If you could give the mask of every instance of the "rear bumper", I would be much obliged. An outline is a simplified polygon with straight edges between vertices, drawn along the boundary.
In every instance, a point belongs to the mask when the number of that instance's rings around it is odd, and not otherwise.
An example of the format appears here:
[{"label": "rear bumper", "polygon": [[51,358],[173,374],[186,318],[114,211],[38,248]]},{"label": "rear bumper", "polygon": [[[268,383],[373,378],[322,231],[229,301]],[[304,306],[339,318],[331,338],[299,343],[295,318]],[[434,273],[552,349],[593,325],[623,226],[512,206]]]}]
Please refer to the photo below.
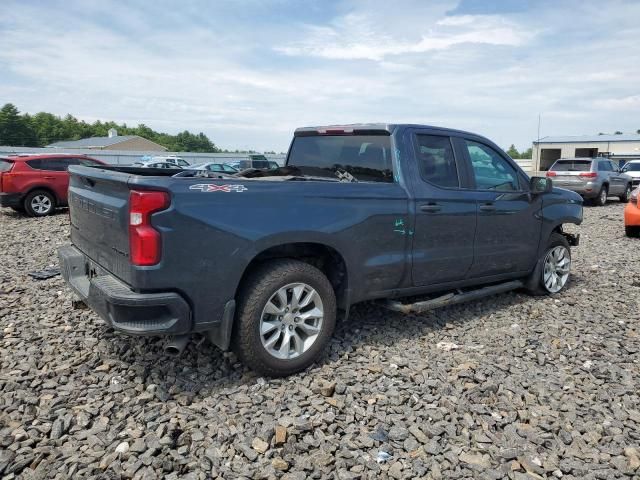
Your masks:
[{"label": "rear bumper", "polygon": [[139,293],[135,292],[118,279],[95,264],[79,250],[73,246],[66,246],[58,250],[59,260],[63,277],[78,296],[116,330],[135,335],[174,335],[190,333],[192,329],[191,308],[182,296],[174,292]]},{"label": "rear bumper", "polygon": [[17,207],[21,206],[22,202],[22,193],[10,193],[0,192],[0,207]]},{"label": "rear bumper", "polygon": [[600,184],[596,184],[592,182],[589,182],[585,184],[566,184],[558,183],[554,182],[554,186],[564,189],[576,192],[585,198],[597,197],[600,190]]},{"label": "rear bumper", "polygon": [[640,209],[636,203],[631,201],[626,204],[624,211],[624,222],[625,226],[640,226]]}]

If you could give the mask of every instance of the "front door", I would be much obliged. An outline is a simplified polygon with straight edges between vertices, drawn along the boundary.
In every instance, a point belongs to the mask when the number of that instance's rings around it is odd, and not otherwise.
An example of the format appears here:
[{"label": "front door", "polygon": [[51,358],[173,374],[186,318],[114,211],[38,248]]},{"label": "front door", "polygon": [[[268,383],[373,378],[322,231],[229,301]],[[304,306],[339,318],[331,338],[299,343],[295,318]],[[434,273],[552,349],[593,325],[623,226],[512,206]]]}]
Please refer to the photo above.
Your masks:
[{"label": "front door", "polygon": [[531,195],[525,178],[507,158],[493,147],[475,140],[459,138],[473,175],[473,187],[469,192],[475,199],[478,214],[473,263],[469,273],[470,279],[494,275],[508,274],[530,270],[535,263],[540,240],[542,199],[540,195],[535,196]]},{"label": "front door", "polygon": [[416,161],[411,166],[416,169],[410,173],[413,184],[415,206],[415,232],[413,232],[412,269],[413,285],[420,286],[439,284],[464,279],[472,265],[473,257],[473,245],[476,226],[476,203],[474,198],[468,196],[461,188],[465,180],[465,170],[460,167],[461,161],[456,154],[450,137],[429,133],[429,131],[417,131],[413,136],[413,141]]}]

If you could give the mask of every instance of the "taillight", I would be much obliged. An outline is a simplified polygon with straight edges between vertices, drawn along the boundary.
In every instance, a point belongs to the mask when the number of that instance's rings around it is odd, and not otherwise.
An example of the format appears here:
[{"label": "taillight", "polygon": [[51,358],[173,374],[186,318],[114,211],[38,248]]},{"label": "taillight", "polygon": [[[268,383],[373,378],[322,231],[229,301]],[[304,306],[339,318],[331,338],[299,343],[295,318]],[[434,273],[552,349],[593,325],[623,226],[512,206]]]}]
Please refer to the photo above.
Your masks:
[{"label": "taillight", "polygon": [[597,177],[597,173],[595,172],[583,172],[585,173],[580,173],[579,176],[583,178],[595,178]]},{"label": "taillight", "polygon": [[140,266],[148,266],[157,264],[161,258],[161,237],[159,232],[152,227],[151,222],[151,214],[167,208],[170,203],[170,198],[168,192],[156,191],[139,191],[131,190],[129,198],[129,227],[130,259],[132,264]]},{"label": "taillight", "polygon": [[553,171],[547,171],[546,173],[546,177],[553,177],[557,176],[557,173]]}]

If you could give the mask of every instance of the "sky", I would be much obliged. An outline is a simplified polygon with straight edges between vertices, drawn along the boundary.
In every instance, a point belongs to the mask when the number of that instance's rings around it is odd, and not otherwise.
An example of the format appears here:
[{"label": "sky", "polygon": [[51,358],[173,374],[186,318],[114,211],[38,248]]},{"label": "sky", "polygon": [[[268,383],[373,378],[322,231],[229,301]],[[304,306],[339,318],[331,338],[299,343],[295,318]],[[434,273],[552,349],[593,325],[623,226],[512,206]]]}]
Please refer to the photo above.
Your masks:
[{"label": "sky", "polygon": [[206,134],[221,148],[286,151],[295,127],[364,122],[419,123],[467,130],[487,136],[506,149],[511,143],[524,150],[537,138],[538,118],[541,114],[541,135],[576,135],[620,131],[633,134],[640,126],[640,1],[541,0],[343,1],[262,0],[172,1],[1,0],[0,5],[0,104],[11,102],[23,112],[47,111],[60,115],[71,114],[86,121],[111,120],[132,126],[142,123],[156,130],[174,134],[185,129]]}]

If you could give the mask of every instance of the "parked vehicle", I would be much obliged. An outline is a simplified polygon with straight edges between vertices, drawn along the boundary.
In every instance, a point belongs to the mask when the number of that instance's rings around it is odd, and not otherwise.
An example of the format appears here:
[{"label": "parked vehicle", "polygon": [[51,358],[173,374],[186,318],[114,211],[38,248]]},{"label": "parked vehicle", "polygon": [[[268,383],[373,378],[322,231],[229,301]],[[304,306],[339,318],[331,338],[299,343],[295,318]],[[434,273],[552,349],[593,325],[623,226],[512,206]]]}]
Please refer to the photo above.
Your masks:
[{"label": "parked vehicle", "polygon": [[625,234],[629,237],[640,237],[640,187],[636,187],[630,195],[630,200],[625,207],[624,214]]},{"label": "parked vehicle", "polygon": [[178,169],[182,170],[183,167],[171,162],[164,160],[158,160],[154,161],[138,162],[133,164],[134,166],[142,168],[149,168],[174,169]]},{"label": "parked vehicle", "polygon": [[152,156],[154,157],[147,156],[143,157],[140,162],[135,162],[134,165],[138,166],[156,168],[173,168],[169,166],[155,166],[158,165],[163,165],[167,164],[172,165],[175,167],[184,168],[189,168],[191,164],[185,160],[179,157],[171,155],[172,156]]},{"label": "parked vehicle", "polygon": [[243,170],[250,169],[267,170],[280,168],[277,162],[268,160],[264,155],[255,155],[251,154],[247,159],[236,160],[228,164],[240,171]]},{"label": "parked vehicle", "polygon": [[67,205],[67,193],[69,182],[69,175],[67,168],[71,165],[79,165],[92,166],[105,165],[101,161],[82,155],[50,154],[34,154],[9,156],[0,158],[0,206],[10,208],[37,217],[49,215],[58,207],[63,207]]},{"label": "parked vehicle", "polygon": [[632,184],[634,187],[640,185],[640,160],[631,160],[622,167],[621,172],[631,177],[632,179]]},{"label": "parked vehicle", "polygon": [[596,205],[605,206],[608,196],[618,196],[621,202],[628,202],[632,188],[632,179],[629,175],[622,173],[612,161],[606,158],[571,158],[557,160],[550,168],[546,176],[553,179],[555,185],[579,193],[583,198],[592,200]]},{"label": "parked vehicle", "polygon": [[206,162],[207,163],[200,164],[196,166],[192,167],[192,169],[197,170],[205,170],[218,173],[226,173],[230,174],[237,173],[239,170],[235,168],[230,165],[224,163]]},{"label": "parked vehicle", "polygon": [[[70,220],[72,244],[58,251],[64,277],[77,294],[117,330],[131,334],[174,335],[166,351],[181,352],[193,332],[202,332],[221,349],[233,348],[243,362],[264,375],[286,375],[306,368],[320,355],[332,334],[337,316],[347,317],[351,304],[379,299],[385,307],[401,312],[417,312],[522,287],[535,294],[557,294],[567,285],[571,264],[570,245],[578,245],[578,236],[565,233],[562,224],[582,222],[582,198],[576,193],[552,187],[552,181],[544,177],[529,178],[500,148],[482,136],[455,130],[415,125],[355,125],[346,127],[320,127],[296,129],[285,167],[271,171],[249,171],[232,179],[205,179],[188,170],[175,176],[124,167],[95,168],[72,167]],[[391,298],[452,292],[424,302],[402,303]]]}]

